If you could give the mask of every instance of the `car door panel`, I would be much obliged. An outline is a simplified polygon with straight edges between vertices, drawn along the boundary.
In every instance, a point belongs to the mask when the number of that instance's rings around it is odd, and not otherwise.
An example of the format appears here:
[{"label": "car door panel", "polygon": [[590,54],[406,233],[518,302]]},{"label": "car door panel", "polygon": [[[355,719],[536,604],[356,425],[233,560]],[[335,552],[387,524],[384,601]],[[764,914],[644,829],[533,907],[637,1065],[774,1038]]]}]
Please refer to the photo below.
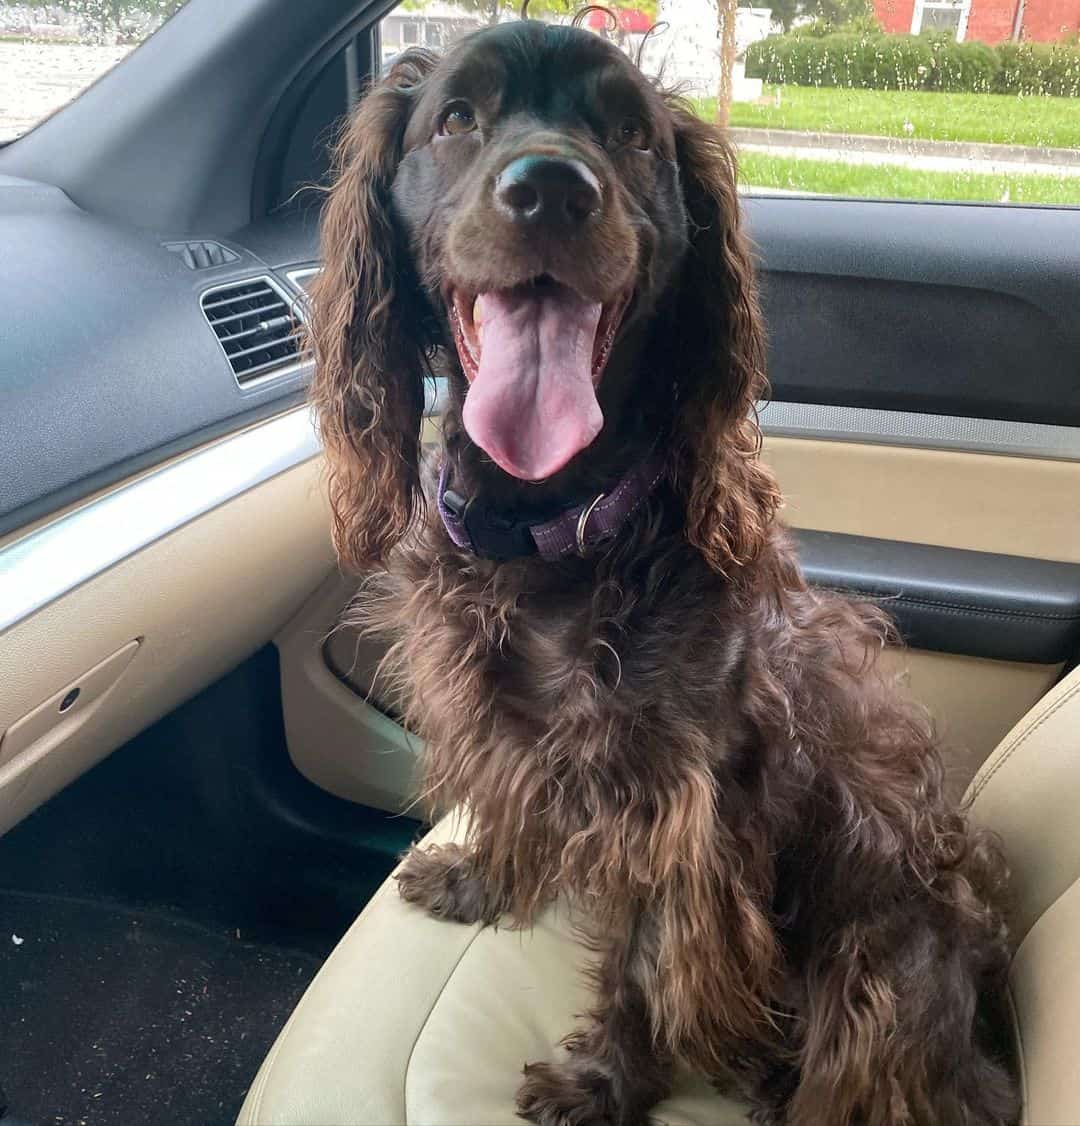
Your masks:
[{"label": "car door panel", "polygon": [[[136,549],[0,629],[0,834],[96,762],[249,656],[283,625],[333,568],[321,459],[313,448],[307,455]],[[78,724],[67,722],[57,707],[56,723],[40,728],[33,741],[7,756],[4,735],[64,688],[85,686],[89,694],[96,667],[136,639],[140,642],[116,689],[96,697]],[[8,550],[26,553],[34,547],[34,534],[7,539],[0,547],[0,591],[9,610],[18,593],[2,583]],[[145,476],[115,487],[72,510],[71,517],[82,515],[126,489],[139,490]],[[186,454],[181,462],[197,459],[209,449]],[[56,521],[45,521],[38,532],[54,530]],[[242,460],[249,447],[242,443],[234,452]],[[307,423],[307,411],[299,410],[300,421]]]},{"label": "car door panel", "polygon": [[[1075,407],[1080,389],[1077,240],[1079,214],[1075,211],[814,200],[754,199],[747,209],[761,261],[773,400],[761,408],[765,453],[785,494],[784,517],[794,529],[854,537],[833,542],[828,567],[809,553],[808,570],[823,585],[840,585],[857,570],[869,536],[880,560],[884,541],[902,556],[915,544],[990,555],[1003,584],[1026,600],[1038,586],[1023,560],[1080,564],[1080,430]],[[890,652],[886,658],[934,715],[947,741],[952,787],[958,793],[993,745],[1078,656],[1068,608],[1063,612],[1061,647],[1038,649],[1038,621],[1001,613],[990,618],[1017,631],[1019,648],[971,643],[972,611],[949,610],[957,624],[935,626],[937,651],[915,648]],[[894,566],[864,568],[857,593],[903,588]],[[956,607],[967,606],[971,574],[958,568],[955,581],[941,585],[939,599]],[[925,583],[933,559],[914,551],[909,581]],[[908,639],[917,645],[928,640],[908,619]],[[1071,588],[1075,571],[1061,573]]]},{"label": "car door panel", "polygon": [[1000,456],[953,450],[775,436],[770,433],[767,410],[762,417],[765,428],[764,455],[777,475],[785,495],[784,519],[796,527],[1075,563],[1080,563],[1080,533],[1075,516],[1076,498],[1080,493],[1080,461]]}]

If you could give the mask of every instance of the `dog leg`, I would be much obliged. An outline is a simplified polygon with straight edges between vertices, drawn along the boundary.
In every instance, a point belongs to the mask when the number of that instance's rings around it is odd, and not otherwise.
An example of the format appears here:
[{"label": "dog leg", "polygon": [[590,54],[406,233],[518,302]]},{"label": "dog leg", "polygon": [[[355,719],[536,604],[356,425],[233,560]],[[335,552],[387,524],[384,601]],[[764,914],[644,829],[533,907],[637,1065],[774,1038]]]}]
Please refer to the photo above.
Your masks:
[{"label": "dog leg", "polygon": [[424,848],[412,848],[395,877],[402,898],[423,908],[434,917],[467,924],[481,923],[494,924],[509,906],[505,894],[477,869],[472,854],[457,843]]},{"label": "dog leg", "polygon": [[630,937],[611,949],[596,973],[600,995],[587,1027],[566,1037],[567,1058],[559,1062],[542,1062],[525,1065],[525,1079],[516,1096],[519,1113],[539,1126],[647,1126],[649,1110],[671,1090],[672,1061],[654,1048],[645,998],[640,984],[633,977],[635,962],[642,964],[637,937],[638,927],[630,927]]},{"label": "dog leg", "polygon": [[988,1026],[969,949],[920,914],[917,904],[908,903],[891,919],[877,919],[843,928],[830,943],[831,954],[818,960],[807,975],[806,1037],[802,1052],[800,1081],[788,1105],[787,1122],[794,1126],[859,1123],[876,1126],[1010,1126],[1020,1114],[1013,1083],[987,1043]]}]

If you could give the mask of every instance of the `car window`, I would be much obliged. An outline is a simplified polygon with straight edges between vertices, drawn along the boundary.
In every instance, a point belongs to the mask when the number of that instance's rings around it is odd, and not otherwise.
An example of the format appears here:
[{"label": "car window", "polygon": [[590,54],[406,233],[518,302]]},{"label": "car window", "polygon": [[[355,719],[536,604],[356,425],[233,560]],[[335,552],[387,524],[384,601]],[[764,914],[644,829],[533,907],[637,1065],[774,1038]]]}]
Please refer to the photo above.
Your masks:
[{"label": "car window", "polygon": [[[737,6],[735,0],[644,0],[605,5],[614,12],[584,11],[580,22],[641,58],[645,70],[687,93],[702,116],[726,123],[739,150],[744,192],[1015,204],[1080,205],[1080,0],[775,0],[773,6]],[[410,44],[446,45],[477,27],[518,16],[520,0],[405,0],[381,22],[383,64]],[[556,0],[533,0],[530,15],[569,22],[583,5]]]},{"label": "car window", "polygon": [[148,37],[186,0],[23,0],[0,0],[0,145],[15,140],[84,91]]}]

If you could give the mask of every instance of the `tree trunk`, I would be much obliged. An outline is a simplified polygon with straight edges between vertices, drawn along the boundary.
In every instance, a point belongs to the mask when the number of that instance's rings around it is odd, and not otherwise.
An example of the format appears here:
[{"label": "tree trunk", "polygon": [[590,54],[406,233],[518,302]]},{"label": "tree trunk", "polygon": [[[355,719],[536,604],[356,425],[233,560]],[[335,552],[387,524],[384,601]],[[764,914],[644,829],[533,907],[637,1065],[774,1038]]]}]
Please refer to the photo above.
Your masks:
[{"label": "tree trunk", "polygon": [[488,0],[488,6],[487,21],[489,25],[494,25],[498,23],[500,11],[500,0]]},{"label": "tree trunk", "polygon": [[733,90],[733,76],[736,48],[736,40],[735,35],[737,0],[717,0],[718,16],[717,36],[719,49],[720,69],[717,93],[716,119],[718,124],[726,126],[728,122]]}]

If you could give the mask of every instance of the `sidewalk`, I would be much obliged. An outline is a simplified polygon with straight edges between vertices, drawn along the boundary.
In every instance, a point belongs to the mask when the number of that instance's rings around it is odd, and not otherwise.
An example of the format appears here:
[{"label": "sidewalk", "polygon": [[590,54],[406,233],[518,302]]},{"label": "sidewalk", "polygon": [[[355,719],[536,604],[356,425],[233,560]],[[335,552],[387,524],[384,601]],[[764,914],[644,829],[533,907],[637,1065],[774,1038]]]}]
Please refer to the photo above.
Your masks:
[{"label": "sidewalk", "polygon": [[848,134],[740,127],[731,127],[728,132],[741,150],[777,156],[812,158],[856,164],[893,164],[930,171],[973,171],[991,173],[1025,173],[1062,176],[1080,176],[1080,149],[1069,149],[970,142],[940,141]]}]

